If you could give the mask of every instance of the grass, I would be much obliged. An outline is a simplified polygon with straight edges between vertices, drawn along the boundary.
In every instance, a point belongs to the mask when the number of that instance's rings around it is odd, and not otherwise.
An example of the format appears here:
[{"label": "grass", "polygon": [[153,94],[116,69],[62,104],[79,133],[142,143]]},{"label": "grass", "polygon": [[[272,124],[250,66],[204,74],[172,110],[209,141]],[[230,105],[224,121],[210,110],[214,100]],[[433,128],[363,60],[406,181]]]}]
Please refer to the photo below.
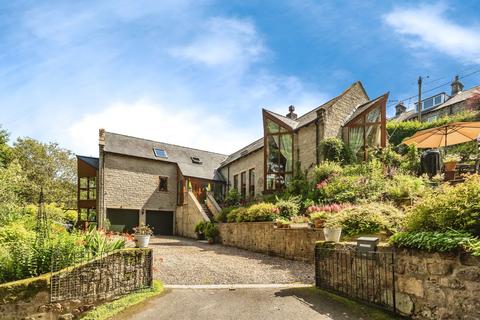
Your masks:
[{"label": "grass", "polygon": [[80,318],[86,320],[99,320],[108,319],[130,307],[140,303],[144,301],[149,298],[156,296],[160,294],[164,291],[163,284],[157,280],[153,280],[153,288],[132,293],[125,296],[117,300],[104,304],[85,314]]}]

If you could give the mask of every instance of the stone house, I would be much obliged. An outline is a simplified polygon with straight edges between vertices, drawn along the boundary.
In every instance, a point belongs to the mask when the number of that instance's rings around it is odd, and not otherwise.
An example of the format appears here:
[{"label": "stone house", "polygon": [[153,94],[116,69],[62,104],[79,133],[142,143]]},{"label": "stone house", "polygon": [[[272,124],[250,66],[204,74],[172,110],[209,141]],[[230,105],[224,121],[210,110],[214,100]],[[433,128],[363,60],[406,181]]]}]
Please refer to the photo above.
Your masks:
[{"label": "stone house", "polygon": [[[442,117],[452,115],[466,111],[473,111],[480,110],[480,86],[473,87],[467,90],[463,90],[464,86],[460,81],[457,75],[451,84],[451,95],[448,95],[444,92],[439,93],[422,100],[421,122],[432,122]],[[415,104],[417,110],[408,110],[401,102],[395,106],[395,116],[390,120],[403,121],[418,120],[418,103]]]},{"label": "stone house", "polygon": [[327,137],[336,137],[343,139],[360,160],[367,159],[369,148],[386,146],[386,105],[388,93],[370,100],[361,82],[356,82],[339,95],[301,116],[296,116],[294,107],[290,105],[288,114],[284,116],[269,110],[262,109],[264,136],[230,155],[222,154],[117,134],[100,129],[99,140],[99,158],[94,158],[78,156],[78,205],[80,221],[98,222],[98,226],[118,231],[131,231],[134,226],[145,223],[153,227],[156,234],[175,234],[193,237],[195,225],[200,221],[208,221],[221,210],[216,200],[235,187],[243,198],[251,198],[281,190],[292,177],[297,167],[311,175],[314,167],[324,158],[318,144]]}]

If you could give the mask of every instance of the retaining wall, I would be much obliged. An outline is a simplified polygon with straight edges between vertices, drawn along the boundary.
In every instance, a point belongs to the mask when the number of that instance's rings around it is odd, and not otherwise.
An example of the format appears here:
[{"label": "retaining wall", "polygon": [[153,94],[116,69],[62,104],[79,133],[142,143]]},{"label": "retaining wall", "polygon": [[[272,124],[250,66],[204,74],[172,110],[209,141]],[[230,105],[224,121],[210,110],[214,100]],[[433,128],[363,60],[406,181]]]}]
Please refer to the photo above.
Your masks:
[{"label": "retaining wall", "polygon": [[324,240],[323,229],[315,229],[311,228],[299,229],[277,229],[272,222],[246,222],[242,223],[219,223],[220,240],[223,245],[231,246],[257,252],[283,257],[288,259],[313,262],[314,258],[314,249],[317,241]]}]

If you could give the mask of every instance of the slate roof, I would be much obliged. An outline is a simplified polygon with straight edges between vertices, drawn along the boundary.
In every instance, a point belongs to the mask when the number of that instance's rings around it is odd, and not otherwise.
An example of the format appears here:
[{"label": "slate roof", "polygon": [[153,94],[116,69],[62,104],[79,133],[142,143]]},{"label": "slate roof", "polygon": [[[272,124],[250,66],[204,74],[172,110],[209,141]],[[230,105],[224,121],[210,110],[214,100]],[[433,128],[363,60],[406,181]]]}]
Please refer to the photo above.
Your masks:
[{"label": "slate roof", "polygon": [[89,165],[94,168],[98,170],[99,166],[99,159],[94,157],[83,156],[77,155],[77,159],[80,160],[81,160]]},{"label": "slate roof", "polygon": [[263,148],[264,144],[264,139],[263,137],[259,139],[250,144],[243,148],[233,153],[226,158],[221,164],[222,167],[244,156],[262,148]]},{"label": "slate roof", "polygon": [[[217,170],[222,162],[227,158],[227,155],[191,148],[144,139],[109,132],[105,132],[105,142],[104,151],[119,154],[165,162],[176,163],[184,176],[219,181],[225,181]],[[153,149],[157,147],[166,151],[168,158],[163,158],[155,157]],[[200,158],[201,164],[196,164],[192,163],[191,157],[196,157]]]}]

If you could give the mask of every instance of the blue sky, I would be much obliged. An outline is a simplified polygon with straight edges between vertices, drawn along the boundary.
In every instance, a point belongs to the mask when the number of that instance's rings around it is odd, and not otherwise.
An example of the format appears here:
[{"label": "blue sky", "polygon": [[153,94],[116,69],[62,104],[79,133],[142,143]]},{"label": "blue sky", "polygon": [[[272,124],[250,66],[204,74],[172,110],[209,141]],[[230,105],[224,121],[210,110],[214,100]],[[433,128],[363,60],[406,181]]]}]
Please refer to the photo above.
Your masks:
[{"label": "blue sky", "polygon": [[[11,137],[28,136],[45,141],[55,141],[79,154],[96,155],[98,128],[116,132],[225,153],[231,152],[261,136],[261,107],[285,113],[292,103],[301,114],[332,98],[355,81],[361,80],[371,98],[390,90],[390,100],[402,99],[416,94],[416,80],[419,75],[430,76],[425,81],[425,90],[449,82],[455,74],[466,75],[480,69],[480,3],[476,1],[448,1],[419,3],[415,1],[390,2],[386,1],[212,1],[193,0],[79,1],[0,1],[0,124],[11,132]],[[480,84],[480,71],[462,80],[467,88]],[[447,85],[434,91],[450,91]],[[389,112],[393,111],[393,100]]]}]

